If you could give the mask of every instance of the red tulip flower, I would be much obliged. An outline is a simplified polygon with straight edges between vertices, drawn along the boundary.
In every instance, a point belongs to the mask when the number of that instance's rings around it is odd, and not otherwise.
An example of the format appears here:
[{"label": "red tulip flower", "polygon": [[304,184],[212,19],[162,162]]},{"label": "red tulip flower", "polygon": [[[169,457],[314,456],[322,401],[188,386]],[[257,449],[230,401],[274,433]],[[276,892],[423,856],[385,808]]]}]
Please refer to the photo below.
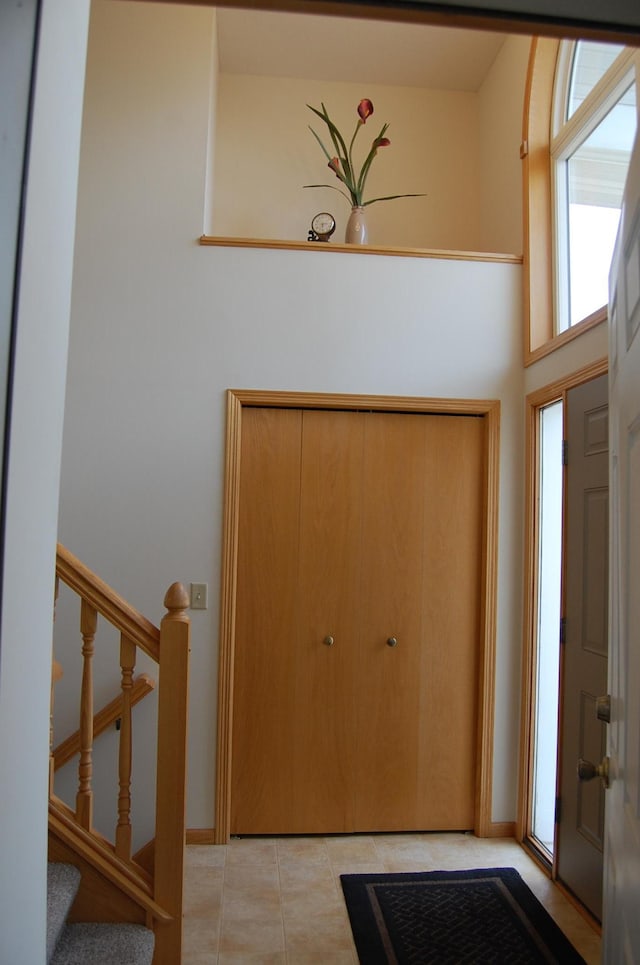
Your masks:
[{"label": "red tulip flower", "polygon": [[358,120],[348,149],[342,135],[327,113],[325,105],[321,103],[321,111],[308,104],[309,109],[320,118],[327,126],[333,147],[333,153],[329,152],[320,137],[311,126],[310,129],[326,157],[330,168],[345,187],[346,191],[334,185],[318,184],[303,186],[307,187],[328,187],[340,192],[352,206],[365,206],[376,202],[404,197],[415,197],[421,195],[411,194],[394,195],[376,198],[365,202],[363,196],[365,184],[371,164],[379,148],[390,145],[390,140],[385,136],[389,125],[385,123],[374,140],[358,175],[354,166],[353,151],[355,140],[360,129],[374,110],[373,103],[368,99],[362,99],[357,108]]},{"label": "red tulip flower", "polygon": [[369,116],[373,114],[374,109],[371,101],[367,99],[363,99],[359,104],[357,110],[362,123],[364,124]]}]

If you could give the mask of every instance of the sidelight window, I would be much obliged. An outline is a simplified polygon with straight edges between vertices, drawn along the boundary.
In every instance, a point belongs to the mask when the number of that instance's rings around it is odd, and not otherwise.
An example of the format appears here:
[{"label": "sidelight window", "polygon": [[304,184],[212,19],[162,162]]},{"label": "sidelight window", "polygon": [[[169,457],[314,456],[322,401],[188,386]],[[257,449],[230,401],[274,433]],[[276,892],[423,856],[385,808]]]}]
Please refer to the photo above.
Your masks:
[{"label": "sidelight window", "polygon": [[554,848],[557,742],[559,686],[559,643],[562,548],[562,470],[563,404],[561,399],[539,409],[537,430],[539,458],[537,487],[539,508],[536,654],[533,777],[531,809],[531,834],[537,845],[551,859]]}]

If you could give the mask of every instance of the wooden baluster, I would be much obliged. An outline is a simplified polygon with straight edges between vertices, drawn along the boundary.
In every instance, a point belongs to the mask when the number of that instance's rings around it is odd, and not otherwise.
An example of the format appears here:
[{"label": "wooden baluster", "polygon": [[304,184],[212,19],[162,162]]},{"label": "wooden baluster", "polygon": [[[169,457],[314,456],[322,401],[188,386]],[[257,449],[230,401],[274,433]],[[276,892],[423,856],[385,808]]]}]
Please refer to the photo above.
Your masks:
[{"label": "wooden baluster", "polygon": [[52,661],[52,675],[50,705],[50,746],[49,769],[49,795],[54,794],[54,781],[55,763],[53,751],[53,723],[54,701],[55,684],[62,678],[63,674],[62,665],[54,658]]},{"label": "wooden baluster", "polygon": [[[55,684],[62,676],[62,669],[60,664],[52,657],[52,671],[50,701],[50,725],[49,744],[50,748],[49,761],[49,795],[51,796],[54,791],[54,757],[53,752],[54,730],[54,700]],[[55,580],[54,597],[53,620],[55,623],[56,609],[59,593],[59,579],[56,574]]]},{"label": "wooden baluster", "polygon": [[124,860],[129,860],[131,856],[131,822],[130,818],[131,806],[132,734],[132,700],[133,674],[136,658],[136,648],[134,643],[122,634],[121,638],[120,657],[121,672],[122,706],[119,747],[119,777],[118,820],[116,830],[115,850],[117,855]]},{"label": "wooden baluster", "polygon": [[173,965],[181,960],[182,932],[182,907],[185,830],[188,693],[188,676],[190,625],[188,614],[189,596],[183,584],[175,583],[166,592],[164,603],[168,610],[161,623],[159,676],[155,859],[154,896],[157,902],[173,916],[170,922],[159,922],[156,929],[156,949],[153,965]]},{"label": "wooden baluster", "polygon": [[93,821],[92,760],[93,736],[93,665],[94,643],[97,625],[97,611],[82,598],[81,605],[81,633],[83,640],[82,652],[83,662],[80,713],[80,742],[79,785],[76,800],[76,817],[81,826],[88,830],[92,828]]}]

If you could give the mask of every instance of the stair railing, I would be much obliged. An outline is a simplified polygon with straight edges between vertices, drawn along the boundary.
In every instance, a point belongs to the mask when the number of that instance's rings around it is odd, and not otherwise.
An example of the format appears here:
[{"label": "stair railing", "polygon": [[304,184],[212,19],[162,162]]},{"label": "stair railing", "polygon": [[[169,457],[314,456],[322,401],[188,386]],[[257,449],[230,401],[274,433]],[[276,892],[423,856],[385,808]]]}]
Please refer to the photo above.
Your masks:
[{"label": "stair railing", "polygon": [[[124,702],[123,694],[119,694],[93,716],[93,735],[94,739],[115,724],[120,727],[123,714]],[[53,767],[56,772],[80,752],[80,729],[73,733],[53,749]],[[142,673],[134,678],[131,690],[130,704],[132,708],[149,694],[153,692],[156,686],[156,681],[146,673]],[[59,673],[61,677],[62,672],[60,667]]]},{"label": "stair railing", "polygon": [[[60,580],[79,596],[82,667],[79,731],[64,743],[79,752],[78,783],[75,813],[53,794],[53,772],[61,749],[51,750],[50,769],[50,829],[53,820],[56,832],[68,838],[74,825],[86,859],[91,861],[91,846],[96,867],[141,906],[156,935],[154,965],[174,965],[181,960],[186,794],[189,638],[188,595],[183,585],[175,582],[165,594],[164,604],[167,610],[159,629],[140,614],[69,551],[59,543],[56,564],[56,599]],[[93,662],[98,615],[108,621],[120,634],[121,695],[95,718],[99,720],[116,709],[120,721],[118,764],[118,811],[113,844],[93,829],[93,742],[95,734],[93,701]],[[136,700],[136,682],[133,677],[138,647],[159,666],[155,836],[152,874],[139,865],[131,853],[132,708]],[[59,676],[58,665],[54,663],[54,678]]]}]

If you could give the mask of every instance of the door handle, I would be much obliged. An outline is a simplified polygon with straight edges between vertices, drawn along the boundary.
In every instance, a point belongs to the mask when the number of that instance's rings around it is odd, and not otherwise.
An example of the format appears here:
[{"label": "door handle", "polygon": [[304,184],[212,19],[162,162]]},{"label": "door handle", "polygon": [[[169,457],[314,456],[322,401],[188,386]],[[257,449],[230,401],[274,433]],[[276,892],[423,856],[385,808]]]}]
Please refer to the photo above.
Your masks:
[{"label": "door handle", "polygon": [[603,785],[605,789],[610,787],[609,774],[609,757],[605,756],[597,766],[591,762],[581,758],[578,761],[577,770],[577,774],[580,781],[586,782],[598,777],[602,780]]},{"label": "door handle", "polygon": [[389,647],[396,647],[398,643],[398,642],[397,638],[393,637],[389,637],[386,642]]},{"label": "door handle", "polygon": [[332,635],[328,635],[324,638],[323,642],[327,647],[333,646],[334,642],[334,638]]}]

